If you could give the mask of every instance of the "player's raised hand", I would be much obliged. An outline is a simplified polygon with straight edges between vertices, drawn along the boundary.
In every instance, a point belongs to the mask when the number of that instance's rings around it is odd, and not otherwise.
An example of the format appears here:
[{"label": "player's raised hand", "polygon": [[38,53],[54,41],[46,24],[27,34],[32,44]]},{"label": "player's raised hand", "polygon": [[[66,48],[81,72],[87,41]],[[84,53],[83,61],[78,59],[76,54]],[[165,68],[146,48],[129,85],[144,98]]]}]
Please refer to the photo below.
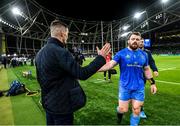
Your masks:
[{"label": "player's raised hand", "polygon": [[107,54],[111,51],[110,45],[111,44],[107,43],[102,47],[101,51],[96,45],[97,52],[99,56],[100,55],[104,57],[105,58]]}]

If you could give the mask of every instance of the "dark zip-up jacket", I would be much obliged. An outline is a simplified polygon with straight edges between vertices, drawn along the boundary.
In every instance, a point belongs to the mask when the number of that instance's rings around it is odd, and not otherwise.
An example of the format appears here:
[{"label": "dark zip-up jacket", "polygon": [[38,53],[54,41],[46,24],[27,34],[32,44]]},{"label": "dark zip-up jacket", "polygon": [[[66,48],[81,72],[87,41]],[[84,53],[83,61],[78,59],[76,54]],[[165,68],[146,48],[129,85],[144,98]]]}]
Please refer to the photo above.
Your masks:
[{"label": "dark zip-up jacket", "polygon": [[143,50],[147,53],[148,57],[148,63],[150,66],[150,68],[154,71],[152,72],[157,71],[158,71],[157,67],[154,60],[150,51],[146,49]]},{"label": "dark zip-up jacket", "polygon": [[42,93],[42,104],[46,111],[50,113],[57,114],[65,114],[72,113],[73,111],[70,104],[69,91],[71,89],[75,87],[79,83],[77,79],[84,80],[88,79],[91,76],[106,63],[105,58],[99,55],[91,62],[88,66],[82,67],[77,63],[76,62],[71,54],[58,39],[52,37],[48,39],[47,43],[38,53],[35,60],[36,62],[37,79],[40,85]]}]

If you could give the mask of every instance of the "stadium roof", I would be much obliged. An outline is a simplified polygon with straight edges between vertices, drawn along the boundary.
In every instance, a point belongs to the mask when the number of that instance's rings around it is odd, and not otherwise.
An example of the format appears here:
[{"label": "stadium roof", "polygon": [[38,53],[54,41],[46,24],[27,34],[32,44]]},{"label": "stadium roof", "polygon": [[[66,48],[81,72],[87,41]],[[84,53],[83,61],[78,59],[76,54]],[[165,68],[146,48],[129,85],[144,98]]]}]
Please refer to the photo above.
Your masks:
[{"label": "stadium roof", "polygon": [[[87,1],[83,3],[83,1],[74,2],[65,0],[62,4],[39,0],[2,0],[0,4],[0,24],[4,33],[8,34],[21,36],[41,40],[45,40],[49,35],[49,25],[52,20],[56,19],[60,19],[68,25],[70,29],[70,41],[80,41],[84,38],[88,39],[84,41],[95,42],[93,41],[100,42],[106,40],[111,40],[111,29],[112,31],[114,41],[117,41],[124,33],[123,26],[129,25],[128,32],[136,30],[144,33],[161,28],[171,23],[176,22],[180,20],[179,6],[180,2],[179,0],[171,0],[163,7],[159,0],[150,5],[147,4],[149,0],[146,0],[146,4],[141,0],[134,2],[126,0],[128,2],[126,5],[125,1],[113,2],[107,3],[109,2],[96,3],[93,0],[90,2]],[[140,19],[137,20],[133,18],[133,14],[136,10],[140,4],[147,5],[148,7],[138,10],[143,14]],[[115,10],[117,10],[119,16],[124,9],[131,12],[129,12],[126,17],[122,18],[116,15]],[[12,7],[17,7],[21,10],[20,15],[12,15]],[[108,21],[98,21],[97,16],[99,19],[112,18],[112,20]],[[93,19],[93,17],[97,21],[84,20],[77,17]],[[83,12],[77,12],[81,6]],[[115,14],[118,18],[117,20],[113,20]],[[134,5],[137,7],[130,7]],[[104,38],[101,37],[103,33]],[[127,15],[124,12],[123,15]],[[88,11],[83,11],[86,9]]]},{"label": "stadium roof", "polygon": [[[67,24],[70,32],[68,42],[70,45],[83,43],[88,45],[91,44],[99,44],[103,45],[104,41],[110,41],[114,47],[120,47],[118,43],[125,38],[126,34],[133,31],[138,31],[147,36],[149,36],[151,31],[160,30],[162,33],[162,28],[166,31],[165,25],[166,27],[174,29],[175,25],[177,29],[179,29],[180,13],[180,0],[169,0],[167,4],[162,4],[160,0],[156,1],[145,8],[136,9],[142,2],[144,6],[146,4],[141,1],[136,1],[137,4],[133,3],[134,2],[125,4],[125,2],[121,1],[113,3],[101,3],[93,4],[96,2],[92,0],[89,4],[88,1],[80,3],[80,1],[77,2],[67,1],[60,4],[58,3],[48,3],[48,0],[44,1],[40,0],[21,0],[2,0],[0,3],[0,32],[2,32],[8,36],[12,36],[16,37],[16,45],[20,45],[19,50],[21,50],[21,46],[23,42],[32,39],[35,47],[36,41],[40,41],[42,46],[50,34],[49,29],[49,25],[51,21],[55,19],[59,19]],[[134,19],[134,13],[138,10],[139,19]],[[97,19],[106,19],[107,17],[111,21],[99,20]],[[83,12],[77,12],[81,6]],[[136,5],[135,9],[129,5]],[[123,10],[124,7],[126,13],[120,13],[124,11]],[[117,20],[112,20],[116,18],[117,16]],[[90,20],[81,19],[86,18]],[[93,45],[93,47],[93,52],[95,49]],[[168,25],[174,25],[171,27]],[[113,12],[117,12],[117,14]],[[129,2],[128,0],[125,1]],[[87,9],[87,11],[84,10]]]},{"label": "stadium roof", "polygon": [[36,0],[39,4],[54,12],[64,16],[70,17],[78,19],[89,20],[97,20],[110,21],[115,20],[129,16],[134,14],[134,11],[138,11],[143,9],[149,6],[153,3],[157,1],[158,0],[115,0],[111,1],[97,0],[70,0],[58,1],[61,3],[53,2],[51,1],[53,0],[46,0],[46,2],[43,1],[45,0]]}]

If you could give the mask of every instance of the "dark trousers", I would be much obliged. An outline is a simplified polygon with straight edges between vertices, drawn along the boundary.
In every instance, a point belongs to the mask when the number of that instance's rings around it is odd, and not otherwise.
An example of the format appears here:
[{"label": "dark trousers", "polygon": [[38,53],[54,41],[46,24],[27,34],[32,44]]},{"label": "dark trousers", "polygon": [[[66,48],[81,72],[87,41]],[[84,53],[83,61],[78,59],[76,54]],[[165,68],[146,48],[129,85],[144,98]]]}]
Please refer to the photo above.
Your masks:
[{"label": "dark trousers", "polygon": [[[108,79],[111,79],[111,74],[109,69],[108,72]],[[108,71],[104,71],[104,77],[106,77],[106,72]]]},{"label": "dark trousers", "polygon": [[6,63],[4,63],[4,67],[6,70]]},{"label": "dark trousers", "polygon": [[46,121],[47,125],[73,125],[73,117],[74,119],[73,115],[73,114],[74,113],[61,115],[53,114],[46,112]]}]

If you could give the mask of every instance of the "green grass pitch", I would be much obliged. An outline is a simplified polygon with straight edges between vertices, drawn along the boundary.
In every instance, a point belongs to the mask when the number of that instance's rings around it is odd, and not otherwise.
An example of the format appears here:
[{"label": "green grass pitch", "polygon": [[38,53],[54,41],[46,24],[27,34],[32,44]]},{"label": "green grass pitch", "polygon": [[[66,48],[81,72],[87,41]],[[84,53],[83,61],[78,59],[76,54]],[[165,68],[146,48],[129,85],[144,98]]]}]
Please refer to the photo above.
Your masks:
[{"label": "green grass pitch", "polygon": [[[180,56],[154,56],[157,65],[159,69],[159,77],[155,79],[157,84],[158,90],[157,94],[153,95],[150,92],[150,85],[147,81],[146,87],[145,105],[145,111],[148,118],[145,120],[141,119],[140,124],[143,125],[179,125],[180,121],[179,116],[180,118]],[[74,123],[78,125],[116,125],[116,109],[118,101],[118,88],[119,74],[120,74],[118,66],[114,68],[118,71],[118,75],[112,75],[112,83],[103,80],[103,73],[97,73],[85,81],[80,82],[87,95],[87,102],[86,106],[75,113],[75,119]],[[21,94],[21,95],[9,97],[0,97],[0,125],[10,124],[19,125],[45,125],[45,115],[44,111],[42,107],[39,103],[40,98],[40,94],[33,96],[26,96],[25,94]],[[14,80],[17,79],[26,84],[26,87],[31,90],[36,90],[40,89],[36,79],[35,67],[29,66],[22,66],[24,67],[10,68],[6,70],[2,69],[0,72],[0,90],[8,89],[9,84]],[[124,125],[129,125],[129,118],[131,111],[129,108],[129,112],[124,115],[122,123]],[[33,75],[31,79],[24,78],[22,75],[22,71],[26,71],[27,70],[31,70]],[[83,65],[87,65],[92,59],[87,59]]]}]

